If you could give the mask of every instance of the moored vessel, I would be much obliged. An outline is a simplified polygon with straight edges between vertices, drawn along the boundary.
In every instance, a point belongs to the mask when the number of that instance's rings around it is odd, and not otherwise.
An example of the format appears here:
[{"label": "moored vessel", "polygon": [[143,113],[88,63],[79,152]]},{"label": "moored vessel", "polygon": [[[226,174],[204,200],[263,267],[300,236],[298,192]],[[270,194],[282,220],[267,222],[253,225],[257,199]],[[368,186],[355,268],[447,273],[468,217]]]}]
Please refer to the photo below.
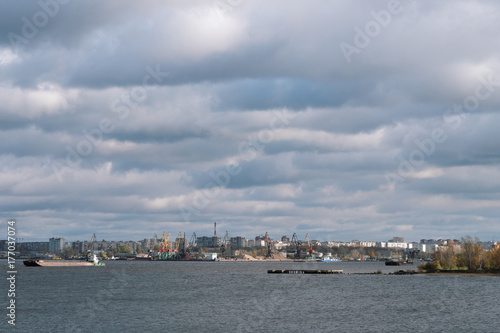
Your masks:
[{"label": "moored vessel", "polygon": [[413,261],[402,261],[388,260],[390,261],[386,261],[385,264],[387,266],[394,266],[409,265],[413,265]]},{"label": "moored vessel", "polygon": [[105,264],[100,262],[95,254],[87,256],[87,260],[83,261],[73,260],[75,261],[69,260],[42,260],[32,259],[23,261],[25,266],[42,267],[72,267],[95,266],[105,266]]},{"label": "moored vessel", "polygon": [[323,258],[316,260],[319,262],[337,262],[341,261],[340,259],[336,257],[332,257],[331,255],[327,254],[328,255],[321,257]]}]

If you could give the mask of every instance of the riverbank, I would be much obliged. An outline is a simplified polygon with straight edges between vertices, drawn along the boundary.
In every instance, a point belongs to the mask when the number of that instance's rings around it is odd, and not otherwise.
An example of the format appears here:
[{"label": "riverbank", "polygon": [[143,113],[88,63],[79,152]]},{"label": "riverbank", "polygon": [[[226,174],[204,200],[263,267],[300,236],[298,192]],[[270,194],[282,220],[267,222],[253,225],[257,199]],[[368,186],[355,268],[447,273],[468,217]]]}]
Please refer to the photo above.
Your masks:
[{"label": "riverbank", "polygon": [[[500,272],[495,271],[495,272],[478,271],[458,270],[445,270],[434,272],[430,272],[410,270],[404,271],[405,270],[400,270],[392,273],[388,273],[388,275],[413,275],[420,274],[418,275],[439,276],[456,276],[460,275],[462,276],[466,275],[475,276],[500,276]],[[372,273],[375,274],[381,274],[379,273]]]},{"label": "riverbank", "polygon": [[463,275],[478,276],[500,276],[500,272],[487,272],[475,271],[477,272],[467,271],[454,270],[452,271],[448,271],[428,272],[419,272],[419,274],[423,274],[433,276],[453,275],[454,276],[458,275],[465,276]]}]

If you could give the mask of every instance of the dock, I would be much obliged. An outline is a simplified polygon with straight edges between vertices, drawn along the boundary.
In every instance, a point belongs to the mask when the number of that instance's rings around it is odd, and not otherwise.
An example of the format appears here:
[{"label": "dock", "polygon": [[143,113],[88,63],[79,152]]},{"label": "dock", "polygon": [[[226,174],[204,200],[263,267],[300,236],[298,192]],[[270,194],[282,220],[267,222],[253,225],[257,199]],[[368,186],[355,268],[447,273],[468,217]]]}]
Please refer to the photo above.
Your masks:
[{"label": "dock", "polygon": [[343,270],[267,270],[268,274],[343,274]]}]

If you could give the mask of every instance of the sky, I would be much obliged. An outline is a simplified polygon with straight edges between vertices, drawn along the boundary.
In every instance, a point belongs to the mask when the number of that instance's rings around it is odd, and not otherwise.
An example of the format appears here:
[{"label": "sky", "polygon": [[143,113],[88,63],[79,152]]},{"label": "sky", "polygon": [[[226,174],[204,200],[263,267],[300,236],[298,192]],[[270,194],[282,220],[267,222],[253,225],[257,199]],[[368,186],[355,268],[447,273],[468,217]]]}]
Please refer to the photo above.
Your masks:
[{"label": "sky", "polygon": [[214,221],[219,235],[254,237],[268,232],[272,238],[296,235],[325,241],[388,240],[397,235],[413,242],[425,238],[458,238],[469,235],[485,240],[500,239],[500,4],[496,1],[259,1],[237,0],[195,1],[72,1],[68,0],[4,1],[0,1],[0,228],[7,231],[7,220],[16,219],[16,236],[26,241],[45,241],[50,237],[63,237],[67,240],[89,240],[94,232],[100,240],[141,240],[162,232],[212,235]]}]

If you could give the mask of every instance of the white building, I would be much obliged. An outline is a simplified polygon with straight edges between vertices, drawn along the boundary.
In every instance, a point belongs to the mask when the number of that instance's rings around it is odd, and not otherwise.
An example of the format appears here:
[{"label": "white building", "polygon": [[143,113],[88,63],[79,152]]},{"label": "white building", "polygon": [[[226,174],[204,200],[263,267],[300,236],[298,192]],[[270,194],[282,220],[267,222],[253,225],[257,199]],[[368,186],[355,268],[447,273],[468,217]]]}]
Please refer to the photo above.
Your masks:
[{"label": "white building", "polygon": [[428,248],[427,244],[418,243],[420,244],[415,244],[414,248],[417,250],[418,250],[422,253],[426,253],[428,249]]},{"label": "white building", "polygon": [[276,250],[281,250],[282,248],[290,246],[290,243],[288,242],[278,241],[273,243],[274,248],[278,249]]},{"label": "white building", "polygon": [[387,242],[387,248],[403,249],[407,249],[408,248],[408,244],[407,243],[391,242]]},{"label": "white building", "polygon": [[251,247],[264,247],[266,246],[266,242],[263,240],[248,240],[248,246]]}]

